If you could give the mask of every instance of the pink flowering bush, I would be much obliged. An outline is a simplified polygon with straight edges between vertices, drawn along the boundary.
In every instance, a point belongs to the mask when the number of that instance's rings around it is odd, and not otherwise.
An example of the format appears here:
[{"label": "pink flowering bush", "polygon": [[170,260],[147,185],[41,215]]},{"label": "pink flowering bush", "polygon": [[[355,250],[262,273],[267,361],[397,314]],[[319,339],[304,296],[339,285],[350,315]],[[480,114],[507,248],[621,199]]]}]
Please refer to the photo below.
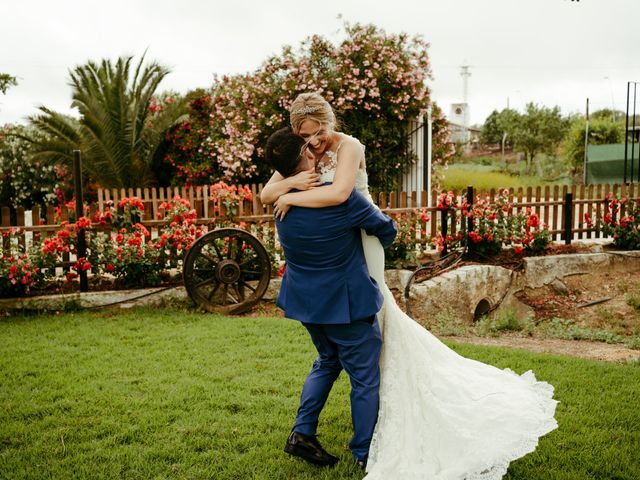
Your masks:
[{"label": "pink flowering bush", "polygon": [[[313,36],[304,41],[298,50],[286,46],[281,53],[266,60],[258,70],[245,74],[216,78],[211,92],[197,91],[190,95],[189,118],[168,132],[167,139],[169,146],[165,159],[174,169],[176,183],[197,185],[212,183],[222,179],[233,182],[266,180],[271,172],[264,160],[263,144],[274,130],[288,124],[288,108],[297,95],[304,92],[317,91],[332,104],[343,124],[343,131],[359,138],[367,148],[370,183],[375,190],[389,190],[398,184],[398,171],[408,168],[415,159],[409,152],[407,134],[407,120],[425,112],[430,100],[425,81],[430,78],[430,66],[427,54],[428,44],[420,37],[411,37],[405,34],[390,34],[372,25],[345,25],[345,39],[337,45],[320,36]],[[435,115],[434,162],[445,162],[453,153],[448,143],[448,134],[442,116]]]}]

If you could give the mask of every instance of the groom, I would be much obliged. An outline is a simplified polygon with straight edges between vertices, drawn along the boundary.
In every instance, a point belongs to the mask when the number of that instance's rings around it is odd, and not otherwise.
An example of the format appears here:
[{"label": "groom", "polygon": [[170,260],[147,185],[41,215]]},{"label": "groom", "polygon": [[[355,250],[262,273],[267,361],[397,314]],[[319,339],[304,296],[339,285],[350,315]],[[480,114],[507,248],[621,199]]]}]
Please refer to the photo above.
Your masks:
[{"label": "groom", "polygon": [[[354,433],[349,445],[356,462],[363,467],[366,463],[368,452],[378,413],[380,376],[378,364],[382,340],[376,316],[382,305],[382,297],[375,282],[369,275],[363,252],[360,229],[378,237],[385,248],[395,239],[396,229],[391,219],[382,213],[359,193],[354,190],[348,200],[341,205],[316,209],[293,206],[283,221],[275,220],[280,242],[283,247],[287,263],[277,303],[284,311],[286,317],[300,321],[306,327],[318,352],[318,356],[305,382],[295,423],[285,446],[285,452],[319,465],[334,465],[339,459],[324,450],[316,438],[316,432],[319,416],[333,385],[342,369],[347,372],[351,383],[351,410]],[[312,159],[303,152],[304,140],[286,127],[272,134],[266,145],[266,159],[284,178],[313,167]]]}]

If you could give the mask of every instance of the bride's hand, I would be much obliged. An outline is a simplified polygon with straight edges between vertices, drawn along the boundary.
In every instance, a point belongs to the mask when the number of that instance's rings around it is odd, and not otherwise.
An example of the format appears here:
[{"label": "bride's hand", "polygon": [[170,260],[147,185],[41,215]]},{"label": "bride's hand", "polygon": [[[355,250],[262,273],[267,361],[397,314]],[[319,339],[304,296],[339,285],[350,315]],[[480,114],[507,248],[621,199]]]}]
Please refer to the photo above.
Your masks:
[{"label": "bride's hand", "polygon": [[286,194],[280,196],[277,201],[273,205],[273,211],[276,218],[282,221],[292,205],[288,201],[288,195]]},{"label": "bride's hand", "polygon": [[295,175],[288,178],[289,184],[292,189],[302,190],[303,191],[311,189],[323,185],[320,181],[320,175],[316,173],[314,169],[310,169],[302,171]]}]

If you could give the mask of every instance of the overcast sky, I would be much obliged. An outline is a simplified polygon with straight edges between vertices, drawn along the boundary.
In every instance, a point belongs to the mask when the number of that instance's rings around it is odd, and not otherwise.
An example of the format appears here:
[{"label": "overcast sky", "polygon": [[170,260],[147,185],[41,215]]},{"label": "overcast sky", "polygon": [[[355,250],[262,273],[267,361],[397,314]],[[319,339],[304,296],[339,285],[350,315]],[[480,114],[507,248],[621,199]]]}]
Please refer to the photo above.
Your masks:
[{"label": "overcast sky", "polygon": [[211,85],[213,74],[231,74],[255,70],[269,55],[279,53],[283,45],[297,45],[308,36],[317,33],[337,42],[342,39],[342,21],[376,24],[388,32],[420,34],[430,43],[433,79],[429,83],[433,96],[448,115],[451,103],[462,101],[461,64],[470,64],[469,101],[471,123],[482,123],[491,110],[509,106],[520,109],[529,101],[550,106],[559,105],[563,113],[584,112],[586,98],[590,97],[591,107],[625,109],[627,81],[640,81],[640,0],[318,0],[313,2],[297,0],[100,0],[0,0],[0,71],[18,77],[19,84],[0,96],[0,123],[23,122],[40,104],[64,112],[71,112],[68,70],[87,61],[144,53],[173,70],[160,87],[181,92]]}]

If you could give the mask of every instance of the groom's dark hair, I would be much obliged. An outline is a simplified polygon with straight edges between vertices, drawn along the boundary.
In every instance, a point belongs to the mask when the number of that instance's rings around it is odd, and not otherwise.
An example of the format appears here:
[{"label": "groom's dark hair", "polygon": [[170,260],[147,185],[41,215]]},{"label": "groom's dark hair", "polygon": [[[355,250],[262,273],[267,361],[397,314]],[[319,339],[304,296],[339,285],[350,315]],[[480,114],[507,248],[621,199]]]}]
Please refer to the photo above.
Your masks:
[{"label": "groom's dark hair", "polygon": [[285,127],[273,133],[267,140],[265,151],[265,158],[270,165],[284,177],[288,177],[297,173],[301,159],[301,154],[305,141],[301,136],[294,133],[290,127]]}]

